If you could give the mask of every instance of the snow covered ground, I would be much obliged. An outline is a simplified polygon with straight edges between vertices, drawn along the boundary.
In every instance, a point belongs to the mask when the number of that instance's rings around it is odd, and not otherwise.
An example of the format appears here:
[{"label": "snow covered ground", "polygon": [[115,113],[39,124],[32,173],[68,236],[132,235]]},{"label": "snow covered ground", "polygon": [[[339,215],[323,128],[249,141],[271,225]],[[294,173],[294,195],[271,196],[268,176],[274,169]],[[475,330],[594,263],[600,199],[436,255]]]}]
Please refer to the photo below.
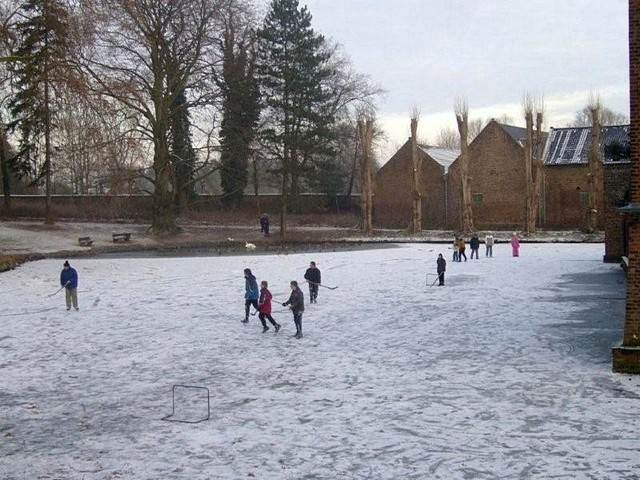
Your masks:
[{"label": "snow covered ground", "polygon": [[[0,276],[0,479],[549,479],[640,479],[640,378],[611,373],[610,349],[622,336],[625,282],[620,266],[602,263],[602,244],[523,244],[520,258],[512,258],[507,244],[496,245],[493,258],[469,261],[453,264],[446,245],[407,244],[392,248],[316,254],[139,258],[119,256],[71,260],[80,275],[80,312],[65,310],[63,292],[54,295],[63,260],[39,260]],[[300,280],[310,260],[317,261],[325,283],[337,290],[321,289],[318,304],[308,305],[303,320],[305,338],[296,341],[290,313],[278,305],[273,316],[284,325],[280,333],[262,333],[256,316],[243,326],[243,268],[250,267],[259,280],[268,279],[276,301],[287,299],[289,279]],[[172,412],[172,386],[178,384],[206,387],[210,390],[211,418],[195,425],[161,420]],[[177,389],[175,419],[196,421],[207,415],[204,390]],[[425,273],[435,271],[435,258],[441,251],[448,261],[445,287],[425,287]]]}]

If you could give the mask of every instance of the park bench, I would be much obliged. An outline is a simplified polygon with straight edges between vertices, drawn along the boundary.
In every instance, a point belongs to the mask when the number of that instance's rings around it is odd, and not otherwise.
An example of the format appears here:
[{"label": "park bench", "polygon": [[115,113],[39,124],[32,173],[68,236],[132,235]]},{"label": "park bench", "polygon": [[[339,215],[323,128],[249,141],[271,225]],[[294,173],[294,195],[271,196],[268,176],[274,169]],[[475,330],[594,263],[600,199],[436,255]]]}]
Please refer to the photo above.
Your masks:
[{"label": "park bench", "polygon": [[94,241],[90,238],[92,237],[79,237],[78,240],[79,245],[82,246],[88,247],[92,246],[93,242]]},{"label": "park bench", "polygon": [[117,243],[118,242],[126,242],[130,241],[131,233],[115,233],[111,236],[113,237],[113,242]]}]

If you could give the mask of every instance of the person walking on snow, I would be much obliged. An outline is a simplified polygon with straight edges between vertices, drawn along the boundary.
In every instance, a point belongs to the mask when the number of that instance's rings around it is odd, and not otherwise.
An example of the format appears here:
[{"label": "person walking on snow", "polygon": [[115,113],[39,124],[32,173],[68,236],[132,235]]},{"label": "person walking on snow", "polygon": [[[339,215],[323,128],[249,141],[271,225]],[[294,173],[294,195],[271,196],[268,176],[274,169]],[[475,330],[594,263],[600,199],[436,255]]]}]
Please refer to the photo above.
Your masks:
[{"label": "person walking on snow", "polygon": [[471,259],[475,258],[474,257],[474,252],[477,260],[478,259],[478,252],[480,244],[479,238],[478,237],[476,233],[474,233],[470,241],[471,255]]},{"label": "person walking on snow", "polygon": [[290,287],[292,291],[288,300],[281,304],[285,307],[289,305],[293,314],[293,318],[296,328],[295,338],[299,339],[303,337],[302,330],[302,318],[304,310],[304,298],[302,290],[299,287],[297,281],[293,280],[290,283]]},{"label": "person walking on snow", "polygon": [[314,261],[310,261],[310,267],[306,271],[304,275],[305,279],[309,285],[310,303],[317,303],[317,299],[319,287],[321,283],[321,274],[320,270],[316,267],[316,263]]},{"label": "person walking on snow", "polygon": [[261,232],[263,232],[265,237],[269,237],[269,219],[268,215],[264,214],[260,217]]},{"label": "person walking on snow", "polygon": [[437,270],[439,282],[439,286],[444,286],[445,275],[446,267],[446,262],[441,253],[438,255],[437,264]]},{"label": "person walking on snow", "polygon": [[486,251],[485,254],[486,257],[492,257],[492,248],[494,244],[494,238],[491,233],[490,233],[486,235],[485,240]]},{"label": "person walking on snow", "polygon": [[271,305],[272,295],[268,288],[268,281],[261,281],[260,295],[258,301],[258,306],[259,318],[263,326],[263,333],[267,332],[269,328],[266,324],[265,318],[269,320],[274,327],[276,334],[281,327],[273,318],[271,315]]},{"label": "person walking on snow", "polygon": [[514,232],[511,239],[512,251],[513,257],[519,257],[519,252],[520,242],[516,232]]},{"label": "person walking on snow", "polygon": [[252,304],[258,311],[259,307],[258,302],[259,295],[259,291],[256,278],[252,273],[250,268],[244,269],[245,287],[245,318],[241,321],[244,323],[248,323],[249,319],[249,315],[250,307]]},{"label": "person walking on snow", "polygon": [[72,304],[76,311],[79,310],[77,294],[78,280],[78,275],[76,270],[70,266],[69,262],[65,261],[63,265],[63,269],[60,276],[60,285],[65,288],[65,297],[67,309],[70,311]]}]

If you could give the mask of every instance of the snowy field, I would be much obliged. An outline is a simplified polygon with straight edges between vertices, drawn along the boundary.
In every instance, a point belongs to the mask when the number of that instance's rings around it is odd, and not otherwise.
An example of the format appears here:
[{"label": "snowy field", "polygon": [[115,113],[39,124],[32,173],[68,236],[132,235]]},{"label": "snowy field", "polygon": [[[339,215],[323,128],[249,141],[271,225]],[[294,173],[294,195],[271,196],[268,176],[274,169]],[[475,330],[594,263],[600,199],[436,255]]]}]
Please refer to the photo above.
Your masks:
[{"label": "snowy field", "polygon": [[[66,312],[63,292],[54,295],[63,260],[39,260],[0,276],[0,479],[623,479],[640,479],[640,378],[611,373],[611,346],[622,338],[625,282],[620,266],[602,263],[602,244],[522,244],[521,258],[512,258],[507,244],[495,245],[493,258],[476,260],[453,264],[448,246],[421,244],[372,250],[296,255],[205,257],[113,257],[70,260],[80,275],[80,312]],[[281,331],[262,334],[257,316],[243,325],[244,267],[252,268],[258,280],[268,279],[275,301],[287,300],[289,279],[300,280],[310,260],[317,261],[325,283],[336,290],[321,289],[317,304],[308,305],[303,320],[304,338],[296,341],[290,312],[275,303],[273,316],[284,325]],[[210,391],[210,420],[191,424],[161,420],[172,412],[172,387],[177,384],[205,387]],[[178,389],[173,420],[205,419],[208,407],[204,389]],[[425,273],[433,273],[439,251],[448,261],[445,287],[425,287]]]}]

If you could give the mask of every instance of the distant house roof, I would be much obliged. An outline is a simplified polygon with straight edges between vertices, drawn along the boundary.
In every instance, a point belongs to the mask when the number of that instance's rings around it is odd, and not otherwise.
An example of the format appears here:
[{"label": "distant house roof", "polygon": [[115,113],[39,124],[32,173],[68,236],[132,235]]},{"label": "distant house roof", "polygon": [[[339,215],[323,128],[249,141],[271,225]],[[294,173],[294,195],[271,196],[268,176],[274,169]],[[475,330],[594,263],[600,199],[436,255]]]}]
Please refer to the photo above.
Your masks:
[{"label": "distant house roof", "polygon": [[446,148],[427,146],[419,145],[419,147],[422,151],[428,155],[439,164],[443,166],[446,174],[450,166],[460,155],[460,150],[450,149],[444,149]]},{"label": "distant house roof", "polygon": [[510,125],[502,124],[499,123],[503,130],[517,142],[520,146],[524,147],[526,139],[527,132],[526,128],[519,127]]},{"label": "distant house roof", "polygon": [[[566,128],[552,128],[547,139],[543,163],[547,165],[560,165],[587,164],[589,151],[591,147],[591,127],[570,127]],[[600,150],[604,163],[629,162],[628,158],[615,158],[608,152],[606,147],[612,143],[618,142],[622,147],[628,147],[630,140],[630,125],[618,125],[614,126],[603,126],[601,132]]]}]

